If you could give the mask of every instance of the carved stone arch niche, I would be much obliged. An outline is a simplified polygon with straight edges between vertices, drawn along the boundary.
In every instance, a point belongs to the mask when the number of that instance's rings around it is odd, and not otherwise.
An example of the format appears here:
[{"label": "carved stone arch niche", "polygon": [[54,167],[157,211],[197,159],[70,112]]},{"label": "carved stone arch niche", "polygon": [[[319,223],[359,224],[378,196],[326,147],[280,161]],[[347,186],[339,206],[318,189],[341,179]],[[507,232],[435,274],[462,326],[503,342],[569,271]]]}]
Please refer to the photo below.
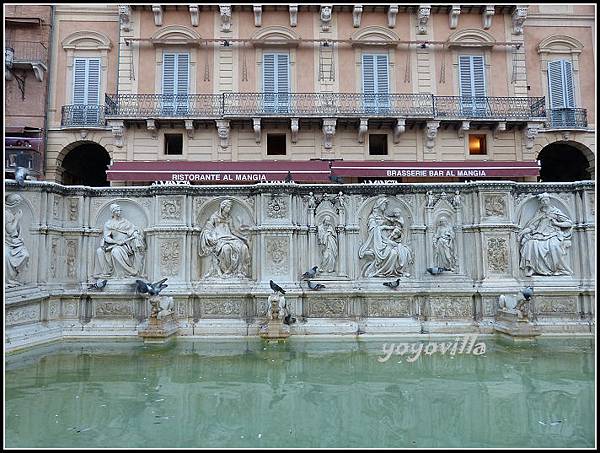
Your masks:
[{"label": "carved stone arch niche", "polygon": [[[246,203],[235,197],[223,196],[213,199],[203,204],[199,209],[194,220],[196,227],[200,229],[192,243],[192,253],[198,257],[198,271],[194,273],[201,279],[208,278],[255,278],[257,257],[258,253],[253,229],[256,224],[252,210]],[[218,215],[225,200],[231,203],[230,215],[233,236],[242,235],[246,240],[223,240],[221,244],[218,237],[231,236],[222,226],[215,228],[210,224],[211,218]],[[237,260],[240,255],[248,260],[247,266],[229,266],[224,264],[227,259]],[[229,241],[231,246],[221,247]],[[248,250],[244,250],[242,243],[246,244]],[[220,257],[223,252],[228,256]]]}]

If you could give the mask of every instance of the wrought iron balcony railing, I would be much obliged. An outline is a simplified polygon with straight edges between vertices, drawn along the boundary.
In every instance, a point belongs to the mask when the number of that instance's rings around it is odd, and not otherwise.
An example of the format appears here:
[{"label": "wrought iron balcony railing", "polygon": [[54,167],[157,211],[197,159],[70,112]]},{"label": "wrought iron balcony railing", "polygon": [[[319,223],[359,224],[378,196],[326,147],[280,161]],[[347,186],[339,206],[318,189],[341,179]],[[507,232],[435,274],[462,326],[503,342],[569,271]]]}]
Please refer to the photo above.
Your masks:
[{"label": "wrought iron balcony railing", "polygon": [[85,127],[104,127],[106,123],[105,118],[105,105],[96,105],[77,104],[73,105],[66,105],[62,107],[61,127],[76,127],[80,128]]},{"label": "wrought iron balcony railing", "polygon": [[516,97],[473,97],[437,96],[433,96],[435,104],[434,109],[436,118],[443,119],[449,118],[480,119],[500,120],[545,118],[545,114],[544,98]]},{"label": "wrought iron balcony railing", "polygon": [[435,96],[427,94],[403,94],[369,95],[357,93],[225,93],[220,94],[165,95],[155,94],[134,94],[106,95],[107,116],[122,118],[173,118],[177,117],[194,118],[243,117],[391,117],[445,119],[519,120],[546,119],[545,98],[511,97],[467,97]]},{"label": "wrought iron balcony railing", "polygon": [[24,41],[11,41],[6,43],[6,48],[11,48],[13,51],[12,60],[13,58],[13,64],[20,63],[42,63],[46,66],[47,62],[48,50],[45,44],[40,42]]},{"label": "wrought iron balcony railing", "polygon": [[117,95],[106,95],[107,115],[129,118],[181,117],[208,118],[218,118],[222,116],[223,106],[223,96],[219,94],[200,94],[178,95],[148,94],[121,94]]},{"label": "wrought iron balcony railing", "polygon": [[549,109],[548,116],[547,127],[552,128],[584,129],[587,128],[587,112],[585,109],[573,108],[565,108],[561,109]]}]

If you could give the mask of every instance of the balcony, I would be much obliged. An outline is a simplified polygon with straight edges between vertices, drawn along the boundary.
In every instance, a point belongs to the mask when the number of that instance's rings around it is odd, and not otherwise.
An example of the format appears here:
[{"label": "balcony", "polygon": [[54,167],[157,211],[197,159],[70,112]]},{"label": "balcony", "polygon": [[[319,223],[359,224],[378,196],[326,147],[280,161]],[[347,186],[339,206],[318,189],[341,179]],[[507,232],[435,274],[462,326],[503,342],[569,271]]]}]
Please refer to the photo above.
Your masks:
[{"label": "balcony", "polygon": [[27,69],[32,68],[38,81],[43,81],[43,75],[47,68],[48,49],[45,43],[28,41],[11,41],[6,43],[5,56],[5,64],[7,71],[8,81],[14,77],[13,73],[14,69]]},{"label": "balcony", "polygon": [[223,109],[223,95],[219,94],[163,95],[159,94],[121,94],[117,95],[106,95],[106,116],[131,119],[165,118],[221,118]]},{"label": "balcony", "polygon": [[61,124],[62,128],[104,128],[106,124],[105,117],[105,106],[101,105],[89,105],[79,104],[77,105],[66,105],[62,107]]},{"label": "balcony", "polygon": [[357,93],[224,93],[219,94],[164,95],[156,94],[136,94],[106,95],[106,114],[108,119],[137,119],[144,120],[149,118],[168,119],[203,119],[263,117],[287,117],[320,118],[325,117],[430,119],[452,121],[476,120],[489,121],[514,121],[521,122],[533,120],[546,121],[545,98],[511,97],[469,97],[435,96],[428,94],[403,94],[369,95]]},{"label": "balcony", "polygon": [[587,113],[586,109],[570,108],[565,108],[561,109],[549,109],[546,127],[550,128],[571,129],[583,129],[587,128]]}]

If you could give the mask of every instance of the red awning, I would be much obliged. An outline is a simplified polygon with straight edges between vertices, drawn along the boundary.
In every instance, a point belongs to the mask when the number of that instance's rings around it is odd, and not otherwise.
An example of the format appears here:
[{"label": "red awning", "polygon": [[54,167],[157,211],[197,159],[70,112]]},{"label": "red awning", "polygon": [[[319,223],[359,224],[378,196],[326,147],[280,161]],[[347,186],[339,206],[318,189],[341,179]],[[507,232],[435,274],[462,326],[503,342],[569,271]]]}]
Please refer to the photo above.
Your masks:
[{"label": "red awning", "polygon": [[228,162],[154,161],[114,162],[107,171],[107,179],[111,181],[184,181],[221,184],[238,184],[285,180],[290,171],[293,180],[299,182],[328,182],[330,173],[328,161],[317,160],[313,161],[262,161]]},{"label": "red awning", "polygon": [[451,162],[409,162],[387,161],[333,161],[331,166],[332,174],[343,177],[387,177],[391,178],[400,177],[422,178],[449,177],[475,178],[482,177],[512,177],[539,176],[540,167],[538,161],[528,162],[503,162],[489,161],[481,162],[473,161]]}]

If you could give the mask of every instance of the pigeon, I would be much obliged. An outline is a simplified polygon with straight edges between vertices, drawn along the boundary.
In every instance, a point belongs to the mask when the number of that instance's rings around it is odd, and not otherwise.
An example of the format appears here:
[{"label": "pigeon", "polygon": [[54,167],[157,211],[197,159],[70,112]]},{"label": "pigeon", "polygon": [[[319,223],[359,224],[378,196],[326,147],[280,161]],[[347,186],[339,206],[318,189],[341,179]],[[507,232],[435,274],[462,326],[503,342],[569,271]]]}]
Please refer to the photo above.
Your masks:
[{"label": "pigeon", "polygon": [[286,184],[287,183],[289,183],[293,182],[293,178],[291,172],[292,171],[288,171],[288,173],[285,179]]},{"label": "pigeon", "polygon": [[314,278],[315,277],[317,272],[318,266],[314,266],[303,274],[303,278],[308,279]]},{"label": "pigeon", "polygon": [[107,282],[107,280],[106,279],[102,280],[97,279],[95,282],[88,285],[88,289],[102,289],[106,286]]},{"label": "pigeon", "polygon": [[296,318],[292,317],[291,313],[290,315],[289,313],[286,317],[285,315],[283,322],[288,325],[290,325],[296,322]]},{"label": "pigeon", "polygon": [[285,294],[285,292],[280,286],[273,282],[273,280],[270,280],[270,288],[275,292],[279,292],[283,294]]},{"label": "pigeon", "polygon": [[166,278],[154,283],[148,283],[141,280],[136,280],[136,288],[139,293],[147,293],[152,296],[158,295],[162,290],[168,286],[163,283],[168,279]]},{"label": "pigeon", "polygon": [[395,282],[384,282],[383,285],[388,287],[392,289],[394,289],[398,287],[400,282],[400,278],[397,278]]},{"label": "pigeon", "polygon": [[529,286],[521,290],[521,292],[527,302],[528,301],[529,301],[533,295],[534,289],[533,291],[533,287]]},{"label": "pigeon", "polygon": [[437,275],[449,270],[443,267],[431,267],[426,269],[432,275]]},{"label": "pigeon", "polygon": [[325,288],[325,285],[318,283],[311,283],[310,280],[307,280],[308,287],[313,290],[319,290]]},{"label": "pigeon", "polygon": [[27,178],[28,172],[27,168],[21,167],[17,167],[15,171],[15,179],[19,187],[22,188],[25,186],[25,179]]}]

